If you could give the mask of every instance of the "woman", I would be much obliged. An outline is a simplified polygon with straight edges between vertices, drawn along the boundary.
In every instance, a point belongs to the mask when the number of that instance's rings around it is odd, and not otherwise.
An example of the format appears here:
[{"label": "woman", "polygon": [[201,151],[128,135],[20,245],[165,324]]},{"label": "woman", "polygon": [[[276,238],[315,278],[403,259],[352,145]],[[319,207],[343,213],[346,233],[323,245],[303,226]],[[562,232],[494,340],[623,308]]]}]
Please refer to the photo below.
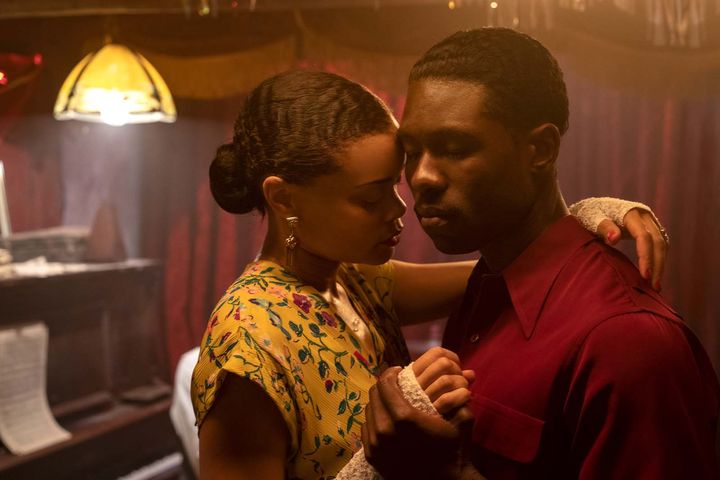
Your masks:
[{"label": "woman", "polygon": [[[420,265],[389,261],[400,234],[406,206],[397,192],[404,160],[395,138],[397,123],[383,102],[359,84],[332,74],[300,71],[281,74],[262,83],[249,95],[235,125],[233,143],[221,146],[210,168],[211,191],[220,206],[231,213],[245,213],[256,209],[268,216],[268,230],[261,253],[229,289],[213,311],[201,347],[201,354],[193,376],[193,398],[200,435],[201,478],[333,478],[361,445],[360,433],[368,391],[378,373],[388,366],[410,362],[399,327],[446,316],[460,298],[474,262]],[[468,400],[471,372],[461,372],[452,353],[435,348],[416,361],[413,368],[419,383],[441,414],[450,414]]]}]

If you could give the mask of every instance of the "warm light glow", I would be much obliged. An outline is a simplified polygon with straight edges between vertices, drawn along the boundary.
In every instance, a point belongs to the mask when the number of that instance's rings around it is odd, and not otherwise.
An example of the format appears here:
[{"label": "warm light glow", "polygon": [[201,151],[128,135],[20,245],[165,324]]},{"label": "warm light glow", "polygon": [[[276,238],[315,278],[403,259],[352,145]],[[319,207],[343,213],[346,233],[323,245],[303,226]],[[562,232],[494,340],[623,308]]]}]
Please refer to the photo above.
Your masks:
[{"label": "warm light glow", "polygon": [[4,86],[8,84],[8,80],[6,75],[4,72],[0,71],[0,85]]},{"label": "warm light glow", "polygon": [[451,0],[448,3],[448,8],[452,10],[455,9],[456,5],[455,1]]},{"label": "warm light glow", "polygon": [[210,7],[208,3],[208,0],[201,0],[201,4],[198,9],[198,14],[201,16],[206,16],[210,14]]},{"label": "warm light glow", "polygon": [[127,104],[125,95],[121,92],[117,90],[110,90],[96,89],[88,92],[88,100],[100,106],[99,109],[100,118],[104,123],[115,126],[121,126],[128,123],[130,112]]},{"label": "warm light glow", "polygon": [[498,7],[498,3],[493,1],[493,2],[490,3],[491,8],[496,9]]},{"label": "warm light glow", "polygon": [[153,66],[141,55],[123,46],[115,44],[108,44],[95,53],[88,55],[74,68],[65,81],[58,95],[54,111],[56,119],[63,120],[72,119],[103,123],[118,126],[130,123],[174,122],[176,118],[176,110],[168,87]]}]

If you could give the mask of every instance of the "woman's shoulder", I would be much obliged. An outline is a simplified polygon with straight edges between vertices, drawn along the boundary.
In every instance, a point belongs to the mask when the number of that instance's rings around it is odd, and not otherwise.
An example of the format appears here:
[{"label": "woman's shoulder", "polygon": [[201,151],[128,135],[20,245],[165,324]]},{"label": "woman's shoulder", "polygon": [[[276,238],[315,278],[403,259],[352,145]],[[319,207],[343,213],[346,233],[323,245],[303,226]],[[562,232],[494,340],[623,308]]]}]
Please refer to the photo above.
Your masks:
[{"label": "woman's shoulder", "polygon": [[226,313],[230,310],[237,312],[241,310],[266,309],[269,304],[281,303],[291,298],[293,293],[297,288],[299,281],[280,266],[269,261],[255,261],[247,266],[243,273],[228,287],[213,309],[210,318]]},{"label": "woman's shoulder", "polygon": [[297,289],[302,284],[293,276],[278,265],[267,261],[257,261],[248,265],[245,270],[231,285],[220,299],[211,314],[203,343],[207,344],[209,338],[222,336],[240,339],[251,337],[267,347],[291,338],[291,332],[287,322],[300,313],[294,306],[298,303]]},{"label": "woman's shoulder", "polygon": [[294,289],[294,280],[278,266],[269,262],[260,261],[251,263],[226,291],[213,310],[202,338],[198,362],[193,373],[194,403],[199,423],[214,401],[215,394],[227,372],[248,378],[262,386],[268,392],[278,397],[276,401],[285,408],[288,401],[284,383],[290,367],[292,329],[293,309],[288,309]]},{"label": "woman's shoulder", "polygon": [[281,266],[272,262],[263,260],[259,260],[248,264],[243,272],[227,289],[220,302],[230,298],[263,296],[267,295],[276,296],[280,293],[289,292],[301,283],[298,279],[288,272]]}]

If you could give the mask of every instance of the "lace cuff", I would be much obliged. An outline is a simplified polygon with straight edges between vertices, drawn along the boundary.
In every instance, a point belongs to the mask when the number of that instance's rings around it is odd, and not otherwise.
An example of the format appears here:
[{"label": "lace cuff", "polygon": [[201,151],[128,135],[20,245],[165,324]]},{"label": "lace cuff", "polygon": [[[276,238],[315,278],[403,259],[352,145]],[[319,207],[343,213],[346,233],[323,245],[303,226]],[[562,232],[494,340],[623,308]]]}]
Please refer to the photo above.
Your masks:
[{"label": "lace cuff", "polygon": [[602,220],[609,219],[622,228],[624,227],[624,216],[631,210],[636,208],[648,212],[652,217],[655,222],[662,231],[662,226],[652,210],[646,205],[638,202],[634,202],[608,197],[591,197],[579,201],[569,207],[570,213],[576,217],[586,229],[597,234],[598,227]]},{"label": "lace cuff", "polygon": [[[398,384],[404,396],[411,405],[424,413],[433,414],[438,414],[429,398],[419,384],[414,374],[411,363],[402,370],[398,376]],[[382,478],[372,466],[367,463],[363,449],[359,449],[351,459],[335,477],[336,480],[382,480]]]}]

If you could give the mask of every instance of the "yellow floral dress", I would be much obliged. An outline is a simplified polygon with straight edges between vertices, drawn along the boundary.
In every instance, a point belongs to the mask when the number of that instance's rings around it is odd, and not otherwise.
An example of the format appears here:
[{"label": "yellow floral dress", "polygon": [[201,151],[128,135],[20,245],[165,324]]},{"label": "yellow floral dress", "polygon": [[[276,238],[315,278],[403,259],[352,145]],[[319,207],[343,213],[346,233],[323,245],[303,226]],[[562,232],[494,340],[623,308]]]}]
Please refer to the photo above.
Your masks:
[{"label": "yellow floral dress", "polygon": [[393,279],[391,262],[377,267],[363,267],[364,275],[352,264],[342,264],[337,279],[345,289],[352,304],[367,323],[369,334],[362,338],[355,335],[342,318],[314,287],[303,283],[276,263],[261,260],[250,264],[245,271],[230,287],[212,312],[201,346],[200,357],[193,373],[192,396],[198,426],[202,423],[228,371],[258,383],[276,404],[284,418],[292,439],[286,473],[290,479],[331,479],[348,462],[354,452],[361,447],[361,427],[370,387],[375,383],[377,375],[390,365],[407,365],[409,357],[391,302]]}]

